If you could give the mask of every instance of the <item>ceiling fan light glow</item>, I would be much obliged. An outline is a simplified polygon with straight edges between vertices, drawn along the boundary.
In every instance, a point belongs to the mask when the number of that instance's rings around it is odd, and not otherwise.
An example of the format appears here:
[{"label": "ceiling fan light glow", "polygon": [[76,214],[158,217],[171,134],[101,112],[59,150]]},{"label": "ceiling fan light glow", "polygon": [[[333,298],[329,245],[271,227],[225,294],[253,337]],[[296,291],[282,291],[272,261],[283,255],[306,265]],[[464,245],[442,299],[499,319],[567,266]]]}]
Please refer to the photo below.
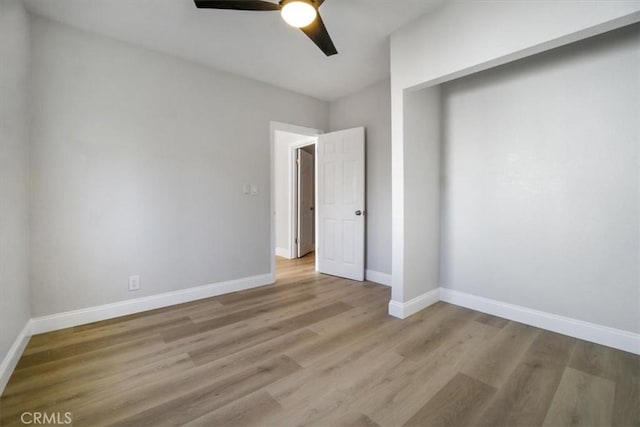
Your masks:
[{"label": "ceiling fan light glow", "polygon": [[284,5],[281,10],[281,15],[285,22],[290,25],[297,28],[305,27],[312,23],[316,19],[317,13],[316,9],[309,3],[302,1],[291,1]]}]

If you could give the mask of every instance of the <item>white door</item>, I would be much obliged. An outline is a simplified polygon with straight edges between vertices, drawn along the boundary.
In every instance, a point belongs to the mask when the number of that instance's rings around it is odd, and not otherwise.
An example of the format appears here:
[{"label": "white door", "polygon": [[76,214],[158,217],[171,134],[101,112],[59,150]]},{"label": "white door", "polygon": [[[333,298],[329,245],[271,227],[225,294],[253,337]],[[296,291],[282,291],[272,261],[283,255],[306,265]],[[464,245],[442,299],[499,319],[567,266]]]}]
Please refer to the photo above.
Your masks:
[{"label": "white door", "polygon": [[365,207],[365,132],[363,127],[319,135],[316,148],[318,216],[317,227],[318,252],[317,256],[317,267],[319,272],[361,281],[364,281]]},{"label": "white door", "polygon": [[297,238],[298,250],[297,248],[298,257],[302,257],[310,252],[314,250],[314,230],[315,226],[314,203],[314,159],[313,155],[299,148],[297,165],[298,173],[298,198],[298,229]]}]

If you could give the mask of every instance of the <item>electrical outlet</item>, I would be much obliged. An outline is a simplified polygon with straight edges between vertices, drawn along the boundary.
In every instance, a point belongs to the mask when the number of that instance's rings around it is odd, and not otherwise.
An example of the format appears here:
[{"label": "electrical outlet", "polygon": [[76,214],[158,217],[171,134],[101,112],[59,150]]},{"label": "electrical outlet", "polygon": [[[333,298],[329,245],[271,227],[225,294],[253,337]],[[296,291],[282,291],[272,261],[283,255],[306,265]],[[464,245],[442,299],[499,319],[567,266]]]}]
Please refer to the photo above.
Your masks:
[{"label": "electrical outlet", "polygon": [[129,276],[129,291],[135,291],[140,289],[140,276],[136,275],[134,276]]}]

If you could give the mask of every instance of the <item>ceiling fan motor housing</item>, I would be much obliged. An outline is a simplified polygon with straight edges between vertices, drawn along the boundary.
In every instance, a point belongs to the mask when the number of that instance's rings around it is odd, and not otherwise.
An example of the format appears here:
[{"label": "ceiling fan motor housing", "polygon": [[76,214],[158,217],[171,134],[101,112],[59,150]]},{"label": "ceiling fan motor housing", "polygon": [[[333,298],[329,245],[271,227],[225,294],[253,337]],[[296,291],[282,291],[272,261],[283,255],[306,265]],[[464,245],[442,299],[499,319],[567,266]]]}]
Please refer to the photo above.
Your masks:
[{"label": "ceiling fan motor housing", "polygon": [[279,5],[282,7],[289,3],[296,1],[303,2],[309,4],[315,8],[317,10],[320,5],[321,2],[314,0],[280,0]]}]

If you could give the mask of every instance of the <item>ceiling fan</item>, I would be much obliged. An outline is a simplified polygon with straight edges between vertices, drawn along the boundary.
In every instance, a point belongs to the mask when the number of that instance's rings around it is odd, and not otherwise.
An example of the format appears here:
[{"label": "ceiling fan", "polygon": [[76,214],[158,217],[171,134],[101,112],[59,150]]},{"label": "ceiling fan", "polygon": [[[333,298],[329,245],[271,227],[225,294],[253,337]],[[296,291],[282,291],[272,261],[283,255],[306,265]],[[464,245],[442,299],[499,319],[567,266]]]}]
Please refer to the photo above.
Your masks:
[{"label": "ceiling fan", "polygon": [[328,56],[330,56],[338,53],[318,12],[318,9],[325,0],[282,0],[278,3],[273,3],[268,1],[254,0],[194,0],[197,8],[214,9],[226,9],[248,11],[280,11],[282,18],[290,25],[299,29],[303,32]]}]

